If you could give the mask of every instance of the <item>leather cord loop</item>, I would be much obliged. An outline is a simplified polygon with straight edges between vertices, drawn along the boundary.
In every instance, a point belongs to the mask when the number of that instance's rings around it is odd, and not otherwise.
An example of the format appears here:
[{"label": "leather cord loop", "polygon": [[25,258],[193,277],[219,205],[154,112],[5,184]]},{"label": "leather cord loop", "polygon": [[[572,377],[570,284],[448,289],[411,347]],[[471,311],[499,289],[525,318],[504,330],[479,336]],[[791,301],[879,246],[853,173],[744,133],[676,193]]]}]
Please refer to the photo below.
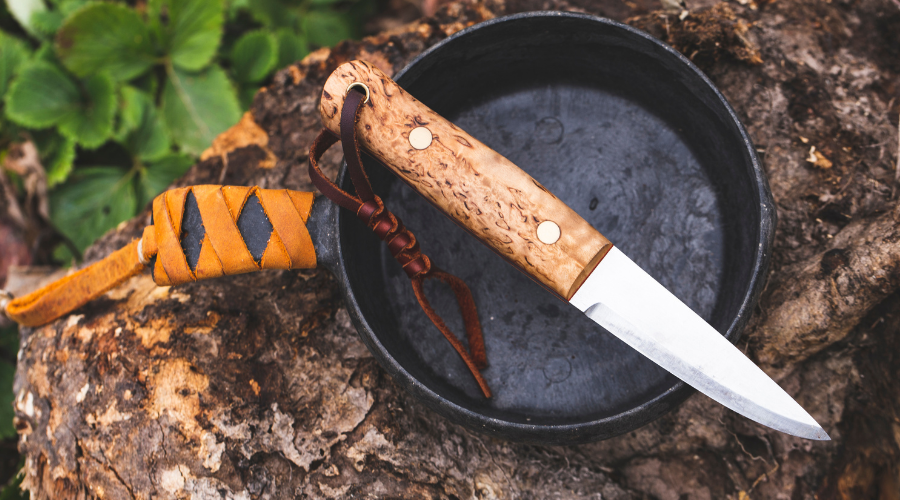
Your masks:
[{"label": "leather cord loop", "polygon": [[[363,167],[356,127],[362,108],[375,105],[358,91],[350,89],[345,99],[341,115],[339,138],[327,129],[322,130],[310,149],[309,160],[309,174],[314,185],[328,198],[353,213],[383,241],[410,279],[415,296],[426,315],[450,343],[465,363],[485,396],[491,398],[491,392],[480,371],[487,367],[487,362],[482,331],[475,303],[470,290],[461,279],[433,266],[429,258],[421,253],[418,242],[414,236],[393,213],[386,209],[381,199],[374,192]],[[455,296],[463,317],[468,345],[468,350],[431,306],[424,291],[424,282],[429,279],[437,279],[449,285]],[[356,194],[347,193],[325,176],[318,164],[319,158],[340,139],[348,171]]]}]

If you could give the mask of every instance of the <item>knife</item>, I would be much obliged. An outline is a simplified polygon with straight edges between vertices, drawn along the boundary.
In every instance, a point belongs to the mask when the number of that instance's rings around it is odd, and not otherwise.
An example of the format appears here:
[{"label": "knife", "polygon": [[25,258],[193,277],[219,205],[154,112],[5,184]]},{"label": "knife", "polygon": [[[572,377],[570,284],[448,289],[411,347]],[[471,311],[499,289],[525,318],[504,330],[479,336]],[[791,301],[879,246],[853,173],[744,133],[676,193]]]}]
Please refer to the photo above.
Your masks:
[{"label": "knife", "polygon": [[715,329],[675,297],[557,197],[516,165],[416,100],[374,65],[357,59],[339,66],[325,83],[319,109],[325,126],[339,136],[343,98],[356,87],[368,96],[355,129],[361,146],[441,211],[514,266],[649,359],[712,399],[752,420],[788,434],[815,440],[830,440],[826,432],[797,402]]}]

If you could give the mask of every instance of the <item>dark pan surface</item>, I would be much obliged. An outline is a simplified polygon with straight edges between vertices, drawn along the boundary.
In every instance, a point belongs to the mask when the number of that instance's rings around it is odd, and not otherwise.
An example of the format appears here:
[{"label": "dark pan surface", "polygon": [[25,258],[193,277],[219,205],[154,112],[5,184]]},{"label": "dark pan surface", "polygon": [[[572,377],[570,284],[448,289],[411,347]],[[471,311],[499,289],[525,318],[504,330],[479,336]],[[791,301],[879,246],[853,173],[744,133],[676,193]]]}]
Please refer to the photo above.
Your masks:
[{"label": "dark pan surface", "polygon": [[[759,290],[767,261],[774,216],[765,181],[746,135],[722,97],[692,65],[664,45],[618,23],[580,15],[540,13],[493,21],[467,30],[426,53],[399,76],[397,81],[413,95],[518,165],[556,194],[659,281],[733,341],[746,322]],[[485,400],[460,359],[419,308],[406,277],[383,245],[352,217],[339,214],[340,252],[353,317],[365,342],[395,379],[435,410],[474,429],[508,438],[549,443],[572,443],[609,437],[638,427],[676,406],[692,390],[506,263],[371,160],[366,166],[385,203],[419,238],[423,251],[440,267],[463,278],[473,291],[484,330],[490,367],[483,373],[496,396]],[[427,286],[432,302],[455,332],[464,332],[451,292],[440,284]]]}]

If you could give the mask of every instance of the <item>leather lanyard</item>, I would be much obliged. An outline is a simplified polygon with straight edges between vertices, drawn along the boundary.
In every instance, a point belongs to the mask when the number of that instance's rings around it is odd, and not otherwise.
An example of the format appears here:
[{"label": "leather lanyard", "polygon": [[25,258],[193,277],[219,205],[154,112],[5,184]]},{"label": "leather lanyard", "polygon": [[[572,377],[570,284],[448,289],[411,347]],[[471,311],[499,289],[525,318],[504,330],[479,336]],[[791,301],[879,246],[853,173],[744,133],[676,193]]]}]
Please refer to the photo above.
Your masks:
[{"label": "leather lanyard", "polygon": [[[393,257],[399,262],[410,279],[417,300],[428,317],[450,343],[465,363],[486,397],[491,397],[490,389],[480,373],[487,366],[487,362],[481,327],[472,293],[461,279],[433,266],[429,258],[421,253],[418,242],[415,237],[396,216],[385,208],[383,202],[374,192],[363,167],[356,132],[356,126],[361,111],[368,102],[368,97],[351,87],[345,100],[341,115],[339,138],[327,129],[322,130],[311,147],[309,158],[309,172],[312,182],[320,192],[338,205],[356,214],[388,247]],[[435,278],[451,286],[463,317],[469,349],[453,334],[431,306],[424,292],[424,281]],[[318,159],[340,139],[348,170],[356,195],[345,192],[324,175],[318,165]]]}]

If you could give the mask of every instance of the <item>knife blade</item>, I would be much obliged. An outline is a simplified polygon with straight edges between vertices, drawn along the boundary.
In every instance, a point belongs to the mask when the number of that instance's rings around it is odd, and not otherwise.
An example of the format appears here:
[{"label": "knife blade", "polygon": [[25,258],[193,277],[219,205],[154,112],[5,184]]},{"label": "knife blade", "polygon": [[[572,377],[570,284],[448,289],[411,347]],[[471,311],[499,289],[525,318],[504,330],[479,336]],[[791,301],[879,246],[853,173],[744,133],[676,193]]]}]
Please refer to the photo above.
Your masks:
[{"label": "knife blade", "polygon": [[356,131],[361,146],[445,214],[505,259],[554,294],[576,307],[601,326],[680,379],[725,406],[757,422],[777,430],[808,439],[828,440],[827,434],[801,406],[725,338],[621,252],[611,242],[541,184],[508,160],[413,98],[375,66],[363,61],[352,61],[339,66],[325,82],[320,107],[324,125],[339,136],[343,98],[352,86],[364,85],[369,98],[359,116]]},{"label": "knife blade", "polygon": [[613,247],[569,302],[631,347],[710,398],[750,419],[785,433],[813,440],[829,440],[828,435],[810,415],[779,386],[737,348],[618,249]]}]

